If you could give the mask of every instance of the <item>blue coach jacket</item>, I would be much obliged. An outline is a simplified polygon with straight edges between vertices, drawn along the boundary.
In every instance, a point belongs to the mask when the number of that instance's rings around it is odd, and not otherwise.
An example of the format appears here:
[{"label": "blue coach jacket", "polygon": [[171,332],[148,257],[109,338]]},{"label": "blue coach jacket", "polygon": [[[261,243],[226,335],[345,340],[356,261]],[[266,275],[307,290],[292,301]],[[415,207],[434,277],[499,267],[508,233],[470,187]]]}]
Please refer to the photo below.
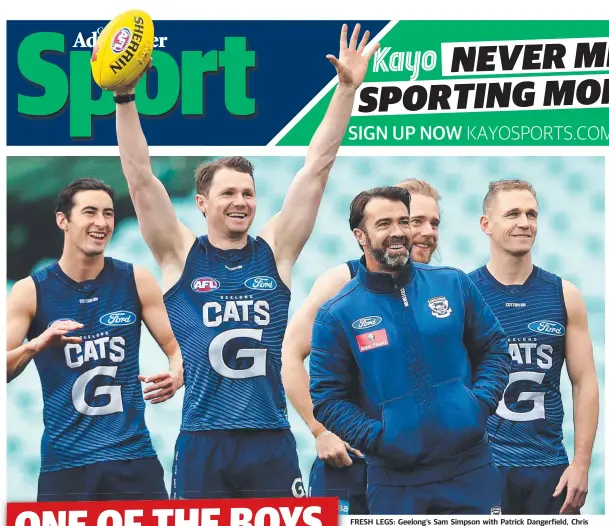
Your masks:
[{"label": "blue coach jacket", "polygon": [[435,267],[409,262],[395,281],[390,274],[369,272],[361,260],[357,275],[338,294],[319,309],[314,325],[310,361],[311,392],[316,419],[352,446],[366,453],[369,483],[399,485],[420,484],[445,480],[492,462],[485,421],[496,408],[508,381],[511,361],[506,336],[499,323],[475,286],[462,271],[447,267]]}]

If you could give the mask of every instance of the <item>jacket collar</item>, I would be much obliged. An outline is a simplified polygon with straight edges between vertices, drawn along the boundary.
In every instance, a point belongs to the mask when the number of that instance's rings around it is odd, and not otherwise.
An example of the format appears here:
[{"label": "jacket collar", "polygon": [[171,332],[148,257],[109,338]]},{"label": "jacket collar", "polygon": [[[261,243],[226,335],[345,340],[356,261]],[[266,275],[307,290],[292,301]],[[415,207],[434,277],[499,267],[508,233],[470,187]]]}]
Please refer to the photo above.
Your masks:
[{"label": "jacket collar", "polygon": [[396,288],[401,288],[407,285],[414,279],[416,272],[416,267],[410,259],[395,280],[390,274],[370,271],[366,268],[365,259],[363,255],[359,261],[357,278],[366,289],[377,292],[386,293],[390,293],[395,292]]}]

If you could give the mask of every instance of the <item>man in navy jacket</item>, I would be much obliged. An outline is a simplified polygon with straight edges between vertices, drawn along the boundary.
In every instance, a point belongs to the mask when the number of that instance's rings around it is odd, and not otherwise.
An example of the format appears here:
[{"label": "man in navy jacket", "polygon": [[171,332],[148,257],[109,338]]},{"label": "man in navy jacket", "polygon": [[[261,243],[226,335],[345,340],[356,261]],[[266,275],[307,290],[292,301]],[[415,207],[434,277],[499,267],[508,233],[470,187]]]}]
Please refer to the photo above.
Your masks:
[{"label": "man in navy jacket", "polygon": [[365,453],[368,466],[368,502],[371,514],[484,514],[499,513],[501,501],[501,478],[493,462],[485,428],[488,416],[494,412],[508,381],[511,362],[505,333],[474,285],[462,271],[447,267],[432,267],[410,261],[411,237],[409,222],[410,195],[407,190],[397,187],[383,187],[359,194],[351,204],[350,225],[364,253],[356,277],[319,309],[314,326],[310,363],[311,391],[316,419],[355,448]]}]

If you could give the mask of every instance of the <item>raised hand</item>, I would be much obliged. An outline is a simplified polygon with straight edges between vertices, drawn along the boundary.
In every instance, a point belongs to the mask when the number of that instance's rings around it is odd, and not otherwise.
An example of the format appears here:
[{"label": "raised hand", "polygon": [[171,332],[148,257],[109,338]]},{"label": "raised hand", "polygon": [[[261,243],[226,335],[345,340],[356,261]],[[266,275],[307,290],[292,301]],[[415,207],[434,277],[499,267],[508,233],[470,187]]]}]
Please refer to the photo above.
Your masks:
[{"label": "raised hand", "polygon": [[351,87],[358,88],[364,80],[367,71],[369,60],[379,48],[380,44],[376,43],[364,54],[364,50],[368,42],[370,36],[370,32],[366,31],[358,47],[357,43],[361,27],[359,22],[355,27],[350,40],[349,45],[347,45],[348,26],[343,23],[340,40],[340,51],[338,60],[334,55],[327,55],[327,57],[334,66],[338,75],[339,83]]}]

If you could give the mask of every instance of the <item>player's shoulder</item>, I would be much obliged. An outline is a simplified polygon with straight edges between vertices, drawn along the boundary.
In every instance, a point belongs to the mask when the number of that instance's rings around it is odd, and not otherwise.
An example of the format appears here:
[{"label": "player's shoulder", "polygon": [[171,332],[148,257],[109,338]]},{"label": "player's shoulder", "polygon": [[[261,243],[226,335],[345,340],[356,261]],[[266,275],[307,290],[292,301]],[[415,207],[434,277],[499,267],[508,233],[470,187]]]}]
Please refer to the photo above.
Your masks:
[{"label": "player's shoulder", "polygon": [[24,280],[19,281],[24,281],[31,278],[33,284],[43,282],[47,280],[56,278],[57,274],[55,271],[58,266],[58,262],[54,261],[43,266],[35,270],[28,278],[24,278]]},{"label": "player's shoulder", "polygon": [[27,311],[34,312],[36,308],[37,297],[36,285],[31,275],[15,282],[11,288],[9,296],[9,308],[24,312]]},{"label": "player's shoulder", "polygon": [[322,304],[318,312],[319,316],[323,317],[325,312],[326,313],[335,318],[339,318],[345,310],[351,310],[353,306],[359,303],[357,296],[357,290],[363,290],[357,279],[350,279],[347,283],[343,285],[341,289],[331,298]]},{"label": "player's shoulder", "polygon": [[565,281],[558,275],[552,272],[535,265],[533,267],[533,271],[535,274],[535,278],[539,281],[561,286]]},{"label": "player's shoulder", "polygon": [[471,280],[475,282],[480,281],[484,278],[484,270],[485,266],[484,265],[476,268],[469,272],[467,272],[467,277]]},{"label": "player's shoulder", "polygon": [[23,296],[31,294],[35,296],[36,288],[34,280],[32,276],[28,276],[17,281],[12,285],[11,290],[11,294],[14,295]]},{"label": "player's shoulder", "polygon": [[459,279],[468,278],[467,274],[462,270],[456,267],[448,266],[434,266],[424,263],[414,262],[413,264],[419,274],[425,277],[430,277],[433,279]]},{"label": "player's shoulder", "polygon": [[316,285],[327,289],[330,288],[338,290],[345,286],[350,281],[354,275],[349,267],[348,263],[340,263],[342,264],[335,265],[329,268],[320,275],[316,280]]},{"label": "player's shoulder", "polygon": [[135,267],[132,263],[118,259],[106,256],[105,258],[105,265],[107,265],[114,271],[120,273],[129,273],[134,271]]}]

